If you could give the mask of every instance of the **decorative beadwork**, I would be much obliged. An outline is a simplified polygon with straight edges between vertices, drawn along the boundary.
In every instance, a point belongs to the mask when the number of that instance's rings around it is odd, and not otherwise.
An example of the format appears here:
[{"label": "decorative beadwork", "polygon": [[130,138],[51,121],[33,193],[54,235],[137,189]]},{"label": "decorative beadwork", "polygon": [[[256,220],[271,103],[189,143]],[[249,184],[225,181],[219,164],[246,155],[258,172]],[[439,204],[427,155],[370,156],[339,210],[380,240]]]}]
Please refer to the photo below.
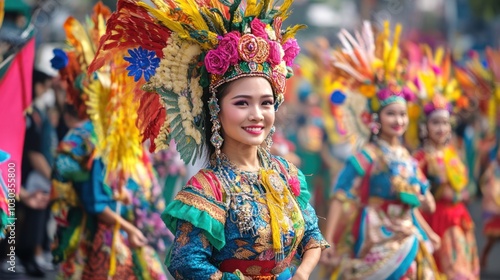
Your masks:
[{"label": "decorative beadwork", "polygon": [[218,115],[220,111],[220,107],[218,103],[218,100],[216,96],[216,91],[212,89],[212,95],[209,101],[209,109],[211,118],[212,126],[211,133],[212,131],[212,136],[210,140],[213,146],[214,146],[216,150],[216,154],[218,157],[221,153],[221,148],[224,140],[220,133],[221,126],[219,120]]}]

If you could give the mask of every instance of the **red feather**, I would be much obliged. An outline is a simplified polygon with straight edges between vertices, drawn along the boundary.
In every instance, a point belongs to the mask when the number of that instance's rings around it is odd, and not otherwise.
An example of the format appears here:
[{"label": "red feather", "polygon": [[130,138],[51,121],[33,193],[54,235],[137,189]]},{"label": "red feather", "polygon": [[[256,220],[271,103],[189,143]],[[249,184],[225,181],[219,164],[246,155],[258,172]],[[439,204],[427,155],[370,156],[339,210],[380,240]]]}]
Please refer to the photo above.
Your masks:
[{"label": "red feather", "polygon": [[138,121],[137,125],[140,130],[143,137],[143,141],[150,139],[151,146],[150,147],[150,151],[153,152],[156,150],[156,146],[154,140],[158,135],[162,126],[166,119],[166,110],[160,102],[160,97],[158,94],[149,92],[144,92],[140,98],[140,103],[138,111]]},{"label": "red feather", "polygon": [[124,0],[118,2],[117,11],[111,15],[106,24],[107,26],[106,34],[101,37],[100,46],[94,59],[89,68],[89,73],[93,72],[102,67],[105,63],[110,61],[112,56],[119,50],[125,50],[141,46],[148,50],[154,51],[159,59],[163,58],[163,54],[162,50],[166,45],[167,40],[172,32],[169,29],[157,23],[153,17],[143,8],[137,5],[134,0]]}]

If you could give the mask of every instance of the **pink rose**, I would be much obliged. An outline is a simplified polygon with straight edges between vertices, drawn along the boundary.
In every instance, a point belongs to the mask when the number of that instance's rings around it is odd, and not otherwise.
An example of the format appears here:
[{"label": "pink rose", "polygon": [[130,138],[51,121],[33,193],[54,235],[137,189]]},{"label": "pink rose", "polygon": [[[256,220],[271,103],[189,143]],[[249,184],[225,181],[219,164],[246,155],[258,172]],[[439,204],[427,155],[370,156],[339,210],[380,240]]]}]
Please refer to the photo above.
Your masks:
[{"label": "pink rose", "polygon": [[300,182],[297,177],[294,176],[289,179],[288,182],[292,191],[295,196],[299,196],[301,191],[300,186]]},{"label": "pink rose", "polygon": [[223,75],[228,69],[230,65],[228,60],[223,53],[222,53],[217,50],[210,50],[205,57],[204,61],[205,65],[206,68],[209,73],[214,74]]},{"label": "pink rose", "polygon": [[385,100],[390,97],[392,93],[390,89],[388,88],[384,88],[382,89],[377,92],[377,96],[381,101]]},{"label": "pink rose", "polygon": [[250,25],[252,34],[258,37],[265,38],[263,39],[268,39],[268,36],[266,30],[266,24],[260,21],[259,19],[255,18],[251,21]]},{"label": "pink rose", "polygon": [[413,102],[416,98],[415,94],[407,87],[406,86],[402,89],[401,93],[403,98],[408,102]]},{"label": "pink rose", "polygon": [[281,48],[280,44],[274,41],[269,41],[268,43],[270,48],[269,53],[268,60],[271,64],[273,67],[280,64],[281,62],[281,53],[280,48]]},{"label": "pink rose", "polygon": [[285,54],[283,58],[285,61],[287,66],[291,67],[295,58],[299,53],[300,52],[300,48],[296,40],[294,39],[288,39],[283,45],[283,49]]},{"label": "pink rose", "polygon": [[233,65],[237,63],[239,59],[238,49],[238,45],[240,38],[239,33],[235,31],[228,33],[220,40],[218,48],[216,49],[224,55],[231,65]]}]

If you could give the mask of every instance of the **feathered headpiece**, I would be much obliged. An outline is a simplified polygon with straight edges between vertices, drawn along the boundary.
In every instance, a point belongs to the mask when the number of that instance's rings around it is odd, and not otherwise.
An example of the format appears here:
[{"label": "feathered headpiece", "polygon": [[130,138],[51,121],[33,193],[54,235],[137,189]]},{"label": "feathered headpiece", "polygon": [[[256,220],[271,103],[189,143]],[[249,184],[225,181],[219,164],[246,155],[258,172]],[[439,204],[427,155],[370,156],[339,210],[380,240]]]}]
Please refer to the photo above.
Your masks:
[{"label": "feathered headpiece", "polygon": [[[312,85],[308,87],[304,86],[300,87],[309,91],[314,91],[322,100],[321,105],[322,117],[326,133],[331,144],[336,144],[348,142],[355,142],[358,134],[362,134],[355,121],[358,109],[364,109],[359,107],[359,102],[365,103],[365,99],[359,95],[347,95],[346,78],[338,76],[333,68],[331,53],[332,49],[327,39],[319,36],[316,40],[307,42],[304,46],[308,54],[301,54],[297,59],[297,64],[300,65],[300,78],[305,81],[301,85]],[[300,89],[299,94],[304,91]]]},{"label": "feathered headpiece", "polygon": [[[154,8],[144,2],[135,0],[118,0],[117,10],[109,19],[106,33],[102,39],[95,59],[88,70],[92,72],[102,67],[105,62],[118,57],[117,52],[121,50],[128,51],[129,56],[117,58],[128,61],[128,74],[133,76],[136,83],[135,92],[140,100],[138,124],[144,139],[151,139],[151,150],[165,149],[172,138],[175,142],[184,162],[193,162],[203,151],[205,122],[210,120],[204,120],[202,97],[204,88],[210,89],[212,97],[208,103],[212,121],[216,120],[219,108],[215,94],[218,86],[245,76],[259,76],[268,79],[274,89],[277,105],[282,101],[285,88],[285,79],[291,75],[290,67],[300,48],[293,36],[303,26],[295,26],[281,31],[282,22],[288,17],[292,0],[285,0],[281,6],[277,8],[274,0],[250,0],[243,2],[239,0],[230,1],[224,0],[153,0]],[[214,146],[221,145],[220,135],[214,134],[211,140]],[[215,122],[213,127],[218,128]]]},{"label": "feathered headpiece", "polygon": [[143,161],[143,150],[141,144],[140,133],[136,125],[137,117],[138,102],[134,99],[133,88],[129,86],[134,82],[123,69],[123,61],[112,61],[91,75],[87,75],[87,69],[94,57],[98,46],[99,38],[105,33],[107,21],[111,15],[111,11],[99,1],[94,7],[93,13],[85,26],[73,17],[69,17],[64,24],[68,47],[64,50],[54,49],[54,57],[51,61],[52,66],[59,70],[62,79],[67,82],[67,103],[74,105],[82,119],[89,117],[93,124],[95,140],[94,157],[101,157],[106,167],[106,173],[105,182],[115,190],[120,190],[130,177],[142,186],[147,187],[152,183],[146,175],[145,168]]},{"label": "feathered headpiece", "polygon": [[500,83],[500,50],[495,50],[488,47],[486,50],[486,61],[482,62],[479,56],[476,52],[470,52],[470,60],[467,62],[465,67],[457,67],[455,76],[468,98],[473,101],[479,108],[479,112],[483,114],[489,120],[489,134],[494,136],[497,127],[498,109],[497,109],[500,102],[500,87],[498,86]]},{"label": "feathered headpiece", "polygon": [[345,78],[350,89],[363,95],[368,98],[368,108],[370,112],[377,112],[380,108],[388,105],[394,102],[401,102],[405,103],[413,100],[414,96],[413,92],[407,87],[406,83],[404,67],[400,56],[399,39],[402,28],[400,24],[396,25],[391,44],[390,40],[390,26],[387,20],[384,24],[384,30],[375,37],[370,23],[365,21],[361,33],[356,31],[354,36],[345,30],[341,30],[338,36],[342,44],[342,48],[333,52],[333,64],[339,75]]},{"label": "feathered headpiece", "polygon": [[443,114],[449,117],[453,111],[454,107],[463,108],[467,106],[468,101],[463,95],[453,72],[451,55],[442,48],[438,48],[434,53],[428,45],[423,45],[419,47],[414,44],[408,44],[408,48],[410,55],[410,64],[414,71],[412,78],[420,105],[425,117],[429,117],[434,114]]}]

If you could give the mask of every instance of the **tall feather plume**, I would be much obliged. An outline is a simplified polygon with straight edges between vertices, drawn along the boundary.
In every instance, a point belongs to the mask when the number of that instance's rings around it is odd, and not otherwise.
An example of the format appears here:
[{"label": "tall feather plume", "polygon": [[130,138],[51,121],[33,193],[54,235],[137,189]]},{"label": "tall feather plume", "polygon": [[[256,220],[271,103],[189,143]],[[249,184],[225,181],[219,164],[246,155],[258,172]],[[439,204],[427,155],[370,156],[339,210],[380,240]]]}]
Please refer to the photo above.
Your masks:
[{"label": "tall feather plume", "polygon": [[[146,49],[154,51],[161,59],[163,56],[162,50],[165,46],[167,40],[171,33],[169,29],[161,25],[155,23],[154,19],[145,8],[135,5],[133,0],[118,1],[117,13],[116,11],[107,22],[107,32],[101,39],[100,46],[94,59],[89,68],[89,73],[95,71],[104,65],[106,60],[110,60],[118,50],[125,50],[141,46]],[[142,32],[145,30],[149,32]]]}]

